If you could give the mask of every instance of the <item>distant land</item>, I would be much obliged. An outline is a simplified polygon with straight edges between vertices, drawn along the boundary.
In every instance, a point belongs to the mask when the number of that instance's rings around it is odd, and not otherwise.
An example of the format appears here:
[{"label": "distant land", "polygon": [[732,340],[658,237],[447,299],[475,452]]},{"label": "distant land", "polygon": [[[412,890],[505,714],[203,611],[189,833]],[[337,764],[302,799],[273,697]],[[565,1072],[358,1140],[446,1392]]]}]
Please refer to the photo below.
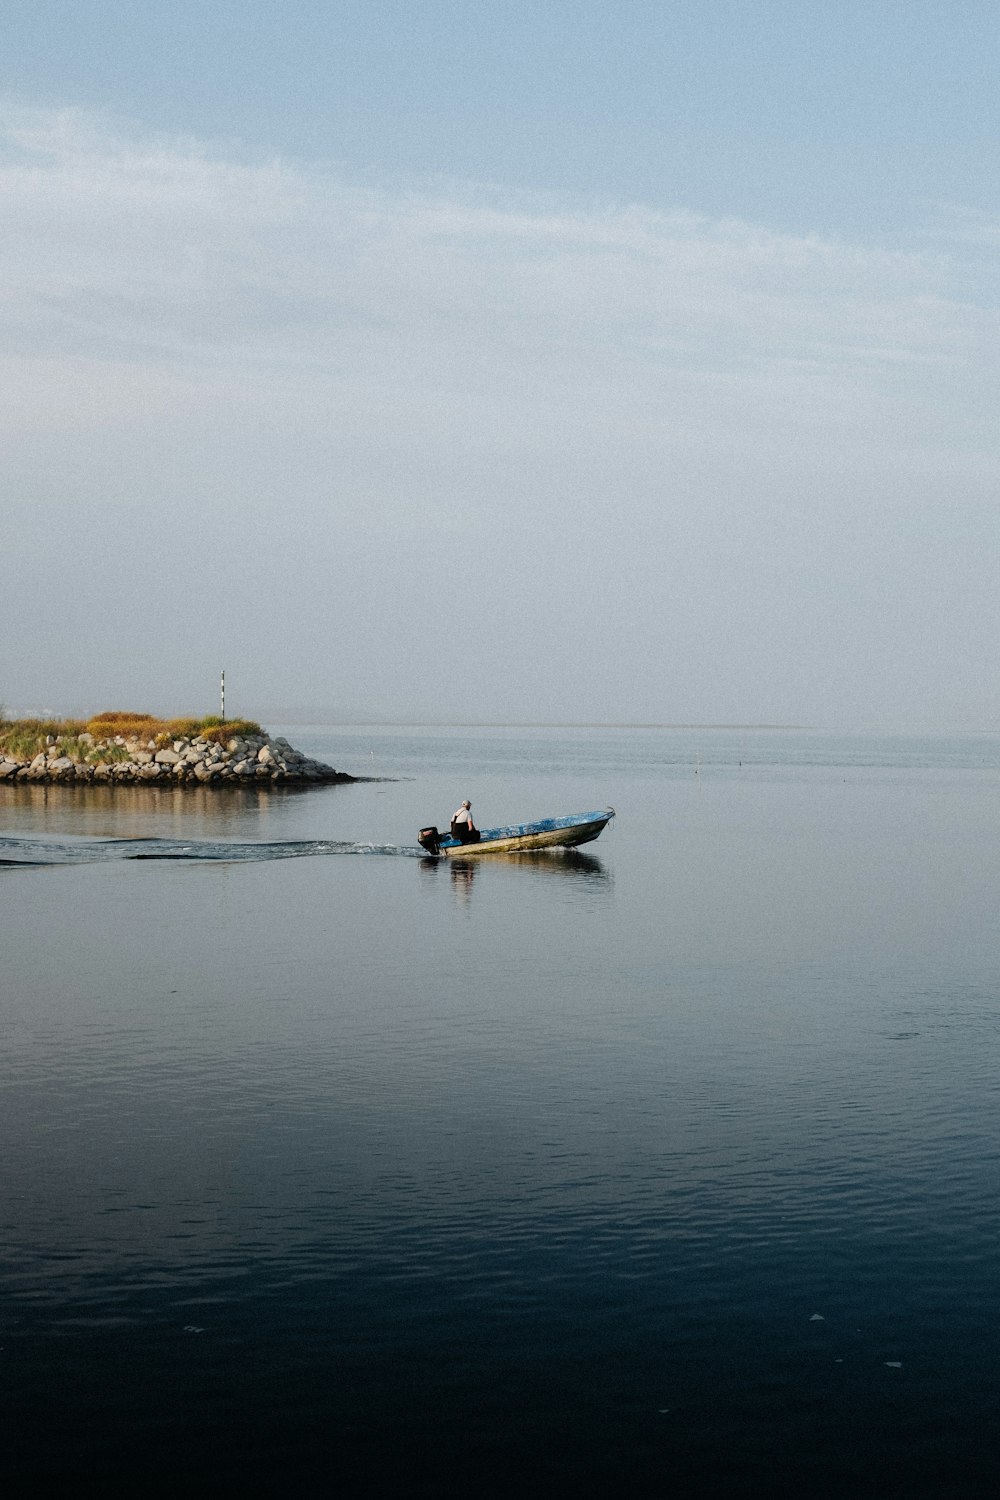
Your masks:
[{"label": "distant land", "polygon": [[739,730],[749,731],[810,730],[820,726],[807,724],[779,723],[616,721],[572,721],[440,719],[397,718],[385,719],[364,717],[352,718],[326,718],[277,714],[266,715],[269,721],[298,727],[359,728],[431,728],[602,729]]}]

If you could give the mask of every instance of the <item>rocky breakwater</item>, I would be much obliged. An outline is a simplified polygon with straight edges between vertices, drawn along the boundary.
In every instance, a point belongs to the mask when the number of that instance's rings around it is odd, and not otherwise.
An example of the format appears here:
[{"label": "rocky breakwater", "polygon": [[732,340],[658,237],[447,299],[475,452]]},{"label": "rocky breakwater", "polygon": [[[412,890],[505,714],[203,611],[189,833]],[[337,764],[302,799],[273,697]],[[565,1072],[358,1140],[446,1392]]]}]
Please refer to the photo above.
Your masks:
[{"label": "rocky breakwater", "polygon": [[272,738],[266,734],[220,738],[177,738],[163,744],[162,737],[147,740],[130,736],[116,736],[103,740],[84,732],[68,741],[49,736],[50,742],[29,760],[6,758],[0,750],[0,782],[99,783],[207,784],[225,786],[351,782],[357,779],[297,751],[282,737]]}]

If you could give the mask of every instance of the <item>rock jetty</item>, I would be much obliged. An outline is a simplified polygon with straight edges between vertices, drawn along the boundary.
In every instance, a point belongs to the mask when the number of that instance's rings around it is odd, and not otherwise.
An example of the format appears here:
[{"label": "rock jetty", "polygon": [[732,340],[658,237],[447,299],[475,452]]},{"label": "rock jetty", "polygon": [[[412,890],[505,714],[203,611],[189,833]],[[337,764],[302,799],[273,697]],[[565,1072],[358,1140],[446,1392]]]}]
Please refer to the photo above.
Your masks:
[{"label": "rock jetty", "polygon": [[9,758],[0,750],[0,782],[163,784],[176,785],[182,783],[234,786],[282,784],[347,783],[358,779],[304,755],[281,736],[235,734],[231,739],[181,737],[164,744],[162,735],[154,739],[117,735],[102,739],[86,732],[73,736],[70,744],[58,736],[48,736],[49,743],[29,760]]}]

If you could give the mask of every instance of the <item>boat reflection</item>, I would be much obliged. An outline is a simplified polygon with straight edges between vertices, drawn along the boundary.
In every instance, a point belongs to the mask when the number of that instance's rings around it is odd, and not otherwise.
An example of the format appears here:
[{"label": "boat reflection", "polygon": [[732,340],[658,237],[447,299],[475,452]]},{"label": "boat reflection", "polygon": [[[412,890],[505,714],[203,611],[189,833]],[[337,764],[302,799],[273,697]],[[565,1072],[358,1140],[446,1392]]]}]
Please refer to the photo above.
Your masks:
[{"label": "boat reflection", "polygon": [[476,871],[476,865],[474,861],[464,861],[454,860],[449,862],[451,883],[453,891],[460,904],[467,904],[471,897]]},{"label": "boat reflection", "polygon": [[611,874],[597,857],[571,848],[494,855],[487,860],[438,859],[428,858],[420,860],[420,868],[429,875],[439,871],[448,871],[452,888],[462,903],[467,903],[477,875],[488,880],[490,871],[516,869],[547,875],[557,875],[580,880],[595,888],[610,888],[613,882]]},{"label": "boat reflection", "polygon": [[596,881],[610,882],[611,876],[598,857],[572,848],[537,851],[533,853],[515,853],[505,857],[504,862],[522,868],[534,867],[537,872],[589,878]]}]

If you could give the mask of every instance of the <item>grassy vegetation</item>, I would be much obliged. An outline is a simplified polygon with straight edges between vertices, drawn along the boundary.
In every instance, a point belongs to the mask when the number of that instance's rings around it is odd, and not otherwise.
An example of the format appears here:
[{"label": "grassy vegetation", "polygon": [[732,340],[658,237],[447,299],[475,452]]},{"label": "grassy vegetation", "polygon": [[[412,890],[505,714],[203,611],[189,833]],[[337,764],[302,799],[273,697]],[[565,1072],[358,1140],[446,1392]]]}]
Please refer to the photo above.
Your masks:
[{"label": "grassy vegetation", "polygon": [[45,750],[51,738],[59,742],[61,752],[75,760],[104,761],[127,759],[127,750],[107,743],[102,750],[80,736],[88,733],[96,741],[112,742],[116,737],[153,742],[158,749],[178,739],[202,739],[225,744],[230,738],[257,735],[264,733],[257,722],[243,719],[222,721],[218,716],[166,720],[149,714],[115,710],[102,712],[88,720],[6,720],[0,716],[0,753],[14,760],[30,759]]},{"label": "grassy vegetation", "polygon": [[12,760],[22,760],[33,757],[46,748],[49,736],[66,740],[71,743],[78,740],[78,736],[86,730],[86,724],[80,721],[67,720],[63,721],[30,719],[0,722],[0,750]]},{"label": "grassy vegetation", "polygon": [[96,737],[108,739],[117,736],[155,741],[161,745],[180,738],[192,739],[197,738],[224,743],[235,736],[259,735],[263,732],[260,725],[254,721],[241,719],[224,721],[218,716],[164,720],[151,715],[120,711],[105,711],[93,717],[86,725],[87,731]]}]

